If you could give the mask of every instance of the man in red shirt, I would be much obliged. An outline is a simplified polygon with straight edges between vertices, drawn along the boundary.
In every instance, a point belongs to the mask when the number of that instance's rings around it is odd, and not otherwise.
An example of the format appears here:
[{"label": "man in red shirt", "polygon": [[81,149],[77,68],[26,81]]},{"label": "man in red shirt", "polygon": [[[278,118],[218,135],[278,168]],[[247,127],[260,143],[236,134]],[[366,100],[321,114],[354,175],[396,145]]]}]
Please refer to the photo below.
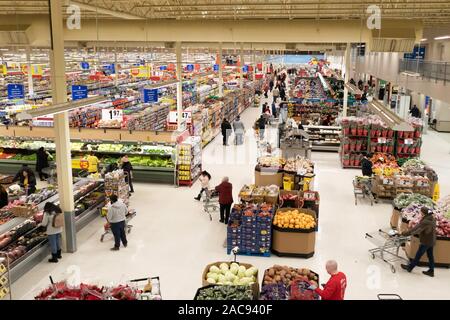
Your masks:
[{"label": "man in red shirt", "polygon": [[326,270],[331,276],[327,283],[324,285],[324,289],[317,288],[313,285],[309,288],[316,292],[323,300],[344,300],[344,296],[347,283],[346,277],[344,273],[338,271],[338,266],[336,261],[331,260],[326,263]]}]

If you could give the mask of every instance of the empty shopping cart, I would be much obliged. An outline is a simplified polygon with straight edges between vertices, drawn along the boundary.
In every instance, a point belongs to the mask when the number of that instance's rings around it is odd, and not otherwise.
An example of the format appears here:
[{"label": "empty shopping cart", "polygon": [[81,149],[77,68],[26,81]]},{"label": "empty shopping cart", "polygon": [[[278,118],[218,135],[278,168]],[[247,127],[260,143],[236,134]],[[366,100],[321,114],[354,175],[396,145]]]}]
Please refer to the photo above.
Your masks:
[{"label": "empty shopping cart", "polygon": [[408,259],[400,255],[400,247],[404,246],[409,239],[410,238],[405,236],[401,236],[394,230],[385,231],[380,229],[379,228],[378,232],[370,233],[365,233],[365,238],[377,246],[376,248],[368,250],[370,255],[371,255],[372,259],[378,258],[390,265],[391,270],[394,274],[396,271],[394,262],[403,261],[409,263]]}]

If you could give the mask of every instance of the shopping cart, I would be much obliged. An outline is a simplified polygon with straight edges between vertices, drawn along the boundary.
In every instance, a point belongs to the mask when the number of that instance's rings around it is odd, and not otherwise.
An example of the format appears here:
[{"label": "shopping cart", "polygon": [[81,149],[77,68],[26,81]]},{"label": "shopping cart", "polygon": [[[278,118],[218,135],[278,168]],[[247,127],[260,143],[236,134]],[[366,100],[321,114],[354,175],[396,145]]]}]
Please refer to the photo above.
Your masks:
[{"label": "shopping cart", "polygon": [[373,260],[377,257],[384,261],[385,263],[389,264],[393,273],[397,272],[393,263],[397,261],[403,261],[409,264],[409,260],[407,258],[400,256],[400,247],[404,246],[409,239],[409,237],[405,236],[401,236],[394,230],[385,231],[380,229],[372,234],[366,233],[364,237],[377,246],[376,248],[368,250]]},{"label": "shopping cart", "polygon": [[376,200],[372,192],[372,178],[368,177],[362,177],[356,176],[353,181],[353,185],[355,201],[355,205],[357,205],[357,197],[361,195],[363,199],[367,197],[370,201],[372,207],[373,203],[377,201]]},{"label": "shopping cart", "polygon": [[203,202],[203,208],[204,212],[208,214],[209,216],[210,221],[212,221],[212,217],[211,213],[216,213],[219,209],[219,204],[218,199],[219,195],[217,191],[213,189],[212,190],[208,190],[205,194]]},{"label": "shopping cart", "polygon": [[[125,227],[126,233],[130,233],[133,226],[128,222],[130,221],[136,216],[136,212],[134,209],[130,209],[126,217],[125,223]],[[107,222],[104,226],[104,228],[105,232],[101,235],[100,240],[102,243],[103,241],[105,236],[109,234],[112,234],[111,228],[109,222]]]},{"label": "shopping cart", "polygon": [[141,300],[162,300],[160,285],[160,279],[157,275],[157,277],[151,277],[136,279],[128,281],[131,287],[133,287],[141,292],[138,299]]}]

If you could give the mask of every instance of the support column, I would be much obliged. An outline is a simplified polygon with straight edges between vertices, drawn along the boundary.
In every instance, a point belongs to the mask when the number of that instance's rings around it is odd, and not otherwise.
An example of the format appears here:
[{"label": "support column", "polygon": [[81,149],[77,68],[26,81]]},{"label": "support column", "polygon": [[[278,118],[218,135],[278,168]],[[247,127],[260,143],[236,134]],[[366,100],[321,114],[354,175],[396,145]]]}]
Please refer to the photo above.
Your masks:
[{"label": "support column", "polygon": [[240,48],[240,79],[239,83],[240,89],[243,89],[243,73],[244,61],[243,48],[243,44],[241,41]]},{"label": "support column", "polygon": [[[65,226],[63,234],[63,248],[68,252],[75,252],[77,248],[74,209],[73,184],[71,162],[70,144],[68,112],[54,114],[54,122],[56,153],[57,168],[58,190],[61,210],[64,212],[65,222]],[[65,73],[64,47],[63,28],[63,18],[62,1],[58,0],[50,0],[51,44],[50,57],[52,92],[52,103],[54,104],[67,102],[67,93]]]},{"label": "support column", "polygon": [[182,131],[182,121],[183,123],[182,114],[183,109],[182,104],[182,71],[182,57],[181,42],[176,42],[176,76],[178,81],[177,86],[177,121],[178,131]]},{"label": "support column", "polygon": [[218,55],[219,57],[218,61],[219,73],[219,97],[223,97],[223,54],[222,43],[219,43],[219,51]]},{"label": "support column", "polygon": [[[351,58],[350,55],[351,48],[350,43],[347,43],[346,49],[345,52],[345,69],[344,84],[347,84],[349,80]],[[344,85],[344,89],[343,108],[343,117],[347,116],[348,102],[348,90]]]},{"label": "support column", "polygon": [[33,96],[34,94],[34,88],[32,74],[31,55],[31,48],[29,47],[27,47],[26,52],[27,67],[28,73],[27,77],[28,79],[28,92],[29,96]]}]

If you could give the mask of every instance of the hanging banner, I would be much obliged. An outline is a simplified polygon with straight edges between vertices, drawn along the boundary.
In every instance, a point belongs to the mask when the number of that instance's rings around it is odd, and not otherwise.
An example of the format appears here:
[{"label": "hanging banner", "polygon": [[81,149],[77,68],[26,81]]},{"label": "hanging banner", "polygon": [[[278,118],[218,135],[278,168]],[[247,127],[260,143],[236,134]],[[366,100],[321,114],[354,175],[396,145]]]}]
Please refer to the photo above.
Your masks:
[{"label": "hanging banner", "polygon": [[6,75],[7,73],[7,66],[5,65],[0,65],[0,74]]},{"label": "hanging banner", "polygon": [[144,103],[154,103],[158,102],[158,89],[144,89],[143,92],[143,99]]},{"label": "hanging banner", "polygon": [[167,66],[163,65],[165,66],[160,66],[159,68],[161,71],[166,70],[167,70]]},{"label": "hanging banner", "polygon": [[242,70],[244,73],[248,72],[248,65],[244,65],[242,68]]},{"label": "hanging banner", "polygon": [[71,93],[73,101],[87,98],[88,96],[88,90],[87,86],[83,85],[72,85],[71,90],[72,88],[72,93]]},{"label": "hanging banner", "polygon": [[215,72],[219,71],[219,65],[218,64],[214,64],[213,69]]},{"label": "hanging banner", "polygon": [[85,70],[89,70],[90,66],[88,62],[84,61],[83,61],[79,64],[81,65],[81,69]]},{"label": "hanging banner", "polygon": [[22,84],[8,84],[7,87],[7,91],[8,99],[11,100],[18,99],[22,99],[25,97],[24,92],[24,85]]},{"label": "hanging banner", "polygon": [[200,64],[195,64],[194,67],[195,70],[198,71],[200,70]]},{"label": "hanging banner", "polygon": [[31,68],[31,72],[32,76],[42,76],[43,74],[43,70],[42,65],[32,65]]},{"label": "hanging banner", "polygon": [[189,72],[192,72],[194,69],[194,65],[193,64],[189,64],[186,66],[186,70]]},{"label": "hanging banner", "polygon": [[171,71],[175,71],[176,67],[175,68],[175,64],[171,63],[169,63],[167,67],[167,70]]}]

